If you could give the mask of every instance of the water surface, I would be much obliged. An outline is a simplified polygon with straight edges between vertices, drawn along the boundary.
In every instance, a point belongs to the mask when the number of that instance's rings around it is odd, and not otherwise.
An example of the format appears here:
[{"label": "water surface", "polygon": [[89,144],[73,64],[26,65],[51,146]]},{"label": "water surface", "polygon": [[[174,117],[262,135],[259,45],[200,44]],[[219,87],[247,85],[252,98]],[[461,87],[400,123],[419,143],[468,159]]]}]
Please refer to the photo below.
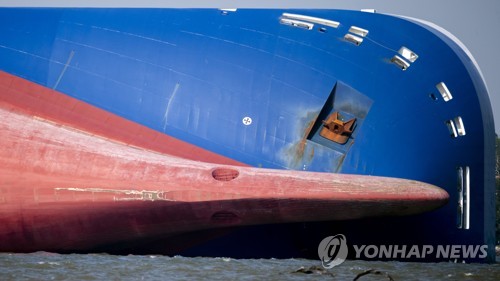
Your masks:
[{"label": "water surface", "polygon": [[225,280],[352,280],[358,275],[371,269],[380,273],[361,276],[358,280],[389,280],[388,276],[396,280],[500,280],[500,263],[492,264],[427,263],[401,262],[347,261],[341,265],[328,270],[322,271],[320,260],[286,259],[261,259],[197,258],[157,256],[118,256],[103,254],[91,254],[85,255],[75,254],[65,255],[43,252],[28,254],[22,254],[0,253],[0,280],[210,280],[214,279]]}]

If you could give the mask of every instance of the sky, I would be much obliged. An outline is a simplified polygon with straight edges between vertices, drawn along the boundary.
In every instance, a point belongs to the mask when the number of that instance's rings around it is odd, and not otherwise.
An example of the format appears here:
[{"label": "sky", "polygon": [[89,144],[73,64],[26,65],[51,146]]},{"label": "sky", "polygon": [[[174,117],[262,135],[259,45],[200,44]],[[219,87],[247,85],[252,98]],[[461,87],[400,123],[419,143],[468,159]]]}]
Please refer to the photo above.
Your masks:
[{"label": "sky", "polygon": [[311,8],[360,10],[361,9],[375,9],[380,13],[401,15],[420,19],[432,22],[447,30],[457,37],[469,50],[477,62],[482,72],[488,88],[495,121],[495,132],[500,136],[500,72],[497,68],[500,64],[500,0],[482,0],[468,1],[446,0],[286,0],[279,1],[273,0],[235,0],[231,1],[225,0],[129,0],[0,0],[0,6],[29,6],[88,7],[163,7],[182,8],[186,7],[213,8]]}]

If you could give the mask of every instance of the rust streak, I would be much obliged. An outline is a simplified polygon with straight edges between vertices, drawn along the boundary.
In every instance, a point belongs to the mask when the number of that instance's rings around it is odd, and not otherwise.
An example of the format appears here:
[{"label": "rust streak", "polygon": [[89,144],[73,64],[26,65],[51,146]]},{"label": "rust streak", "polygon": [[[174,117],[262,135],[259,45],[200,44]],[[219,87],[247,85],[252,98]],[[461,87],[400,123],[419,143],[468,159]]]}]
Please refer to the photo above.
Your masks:
[{"label": "rust streak", "polygon": [[[316,120],[318,117],[318,115],[315,115],[309,122],[306,127],[304,131],[303,135],[301,139],[297,144],[292,147],[292,153],[294,153],[293,158],[293,163],[292,161],[293,166],[297,166],[300,162],[303,159],[307,143],[307,138],[311,131],[314,125]],[[314,154],[314,152],[313,150],[310,156],[311,161]]]}]

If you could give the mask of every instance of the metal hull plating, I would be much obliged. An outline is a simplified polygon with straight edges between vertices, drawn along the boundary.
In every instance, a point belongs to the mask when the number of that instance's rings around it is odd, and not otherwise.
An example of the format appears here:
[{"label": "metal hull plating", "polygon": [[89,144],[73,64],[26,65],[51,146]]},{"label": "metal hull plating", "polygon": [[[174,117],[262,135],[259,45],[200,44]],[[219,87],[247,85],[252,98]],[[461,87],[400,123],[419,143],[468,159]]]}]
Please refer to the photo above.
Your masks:
[{"label": "metal hull plating", "polygon": [[[487,244],[492,259],[494,236],[494,134],[491,110],[486,89],[478,71],[465,51],[450,38],[425,24],[386,15],[346,11],[290,11],[288,15],[278,10],[238,10],[234,12],[210,10],[118,9],[2,9],[0,17],[0,70],[86,102],[175,139],[183,141],[223,159],[257,167],[384,176],[422,181],[444,188],[450,195],[450,204],[432,213],[401,219],[298,224],[240,229],[181,253],[244,256],[314,256],[318,243],[323,237],[342,232],[355,244]],[[356,118],[356,126],[345,145],[320,137],[321,122],[334,112],[339,112],[347,118]],[[192,153],[190,159],[206,160],[204,154]],[[193,242],[214,235],[193,234]],[[275,245],[271,247],[254,247],[259,243]],[[257,243],[249,235],[263,238]],[[466,194],[456,189],[471,190]],[[293,16],[312,16],[316,19]],[[170,150],[177,150],[173,143]]]}]

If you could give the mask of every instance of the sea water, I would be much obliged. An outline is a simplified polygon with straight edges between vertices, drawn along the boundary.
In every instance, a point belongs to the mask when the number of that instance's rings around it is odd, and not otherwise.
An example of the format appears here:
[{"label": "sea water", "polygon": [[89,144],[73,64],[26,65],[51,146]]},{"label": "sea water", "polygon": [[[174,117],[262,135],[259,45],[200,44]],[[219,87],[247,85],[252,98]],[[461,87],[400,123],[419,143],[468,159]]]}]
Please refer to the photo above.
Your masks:
[{"label": "sea water", "polygon": [[122,256],[102,254],[68,254],[64,255],[44,252],[26,254],[0,253],[0,280],[354,280],[357,276],[359,280],[417,280],[500,280],[500,262],[493,264],[432,263],[400,262],[387,262],[348,260],[340,265],[328,270],[323,269],[319,260],[289,259],[252,259],[212,258],[198,257],[194,258],[177,256],[172,257],[156,255],[134,255]]}]

